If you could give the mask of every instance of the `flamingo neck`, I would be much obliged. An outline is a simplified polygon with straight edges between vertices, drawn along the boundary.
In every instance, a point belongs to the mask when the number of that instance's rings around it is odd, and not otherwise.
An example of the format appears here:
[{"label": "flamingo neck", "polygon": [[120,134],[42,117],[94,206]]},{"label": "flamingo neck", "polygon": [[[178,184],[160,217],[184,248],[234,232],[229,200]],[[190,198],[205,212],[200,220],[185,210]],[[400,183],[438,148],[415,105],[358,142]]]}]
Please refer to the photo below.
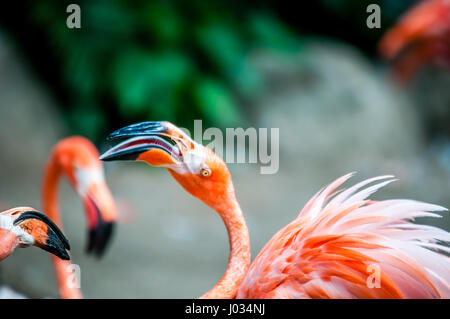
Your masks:
[{"label": "flamingo neck", "polygon": [[59,165],[58,165],[55,160],[53,155],[48,162],[45,169],[43,185],[43,191],[42,195],[43,205],[43,209],[50,219],[54,221],[58,226],[58,227],[62,228],[62,224],[61,217],[59,211],[58,189],[58,185],[61,173]]},{"label": "flamingo neck", "polygon": [[230,254],[226,271],[220,281],[209,291],[199,298],[212,299],[230,299],[235,298],[238,289],[247,272],[250,265],[250,248],[249,233],[241,209],[232,191],[229,199],[224,204],[214,207],[223,220],[228,233],[230,248]]},{"label": "flamingo neck", "polygon": [[[44,175],[43,190],[42,196],[43,200],[43,210],[48,216],[52,220],[62,229],[62,223],[59,210],[58,189],[58,184],[61,174],[61,170],[54,155],[52,155],[46,167]],[[72,269],[70,261],[63,260],[51,254],[51,258],[57,281],[60,299],[77,299],[82,298],[81,290],[74,285],[71,269]]]},{"label": "flamingo neck", "polygon": [[19,242],[16,235],[11,231],[7,229],[1,228],[0,229],[0,261],[1,261],[10,255],[15,249],[18,246]]}]

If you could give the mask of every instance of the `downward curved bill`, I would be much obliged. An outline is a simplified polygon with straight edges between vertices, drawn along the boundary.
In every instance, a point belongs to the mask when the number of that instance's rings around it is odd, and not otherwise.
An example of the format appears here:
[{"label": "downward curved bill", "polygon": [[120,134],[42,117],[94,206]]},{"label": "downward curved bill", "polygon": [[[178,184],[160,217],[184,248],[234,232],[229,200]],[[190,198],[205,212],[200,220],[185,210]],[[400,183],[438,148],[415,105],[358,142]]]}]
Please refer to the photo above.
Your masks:
[{"label": "downward curved bill", "polygon": [[192,141],[186,136],[184,132],[169,122],[144,122],[130,125],[117,130],[108,136],[108,140],[122,140],[120,142],[102,155],[100,159],[104,161],[128,160],[145,161],[153,166],[167,166],[180,164],[183,160],[183,154],[193,147]]},{"label": "downward curved bill", "polygon": [[[20,228],[25,233],[29,235],[33,238],[33,242],[31,244],[51,253],[64,260],[70,260],[70,257],[67,251],[70,250],[69,242],[60,229],[45,215],[37,211],[30,210],[21,212],[19,216],[14,220],[13,225]],[[30,243],[24,241],[19,237],[20,246],[26,246]]]}]

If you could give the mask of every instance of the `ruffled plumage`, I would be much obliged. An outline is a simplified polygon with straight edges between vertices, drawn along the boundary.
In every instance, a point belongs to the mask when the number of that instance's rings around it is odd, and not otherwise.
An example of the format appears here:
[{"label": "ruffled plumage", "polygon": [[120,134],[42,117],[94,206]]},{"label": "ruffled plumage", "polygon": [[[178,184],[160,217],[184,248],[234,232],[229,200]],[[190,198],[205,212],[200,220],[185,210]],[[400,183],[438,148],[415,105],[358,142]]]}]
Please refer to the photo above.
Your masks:
[{"label": "ruffled plumage", "polygon": [[[238,291],[237,298],[450,298],[450,259],[446,256],[450,251],[446,243],[450,242],[450,233],[436,227],[411,223],[417,217],[442,217],[434,211],[447,211],[444,207],[406,199],[375,201],[367,199],[371,194],[394,180],[391,176],[381,176],[365,180],[346,190],[335,190],[354,174],[349,174],[339,178],[317,193],[305,206],[296,219],[276,234],[266,245],[258,255],[252,264]],[[379,287],[369,288],[378,283]]]}]

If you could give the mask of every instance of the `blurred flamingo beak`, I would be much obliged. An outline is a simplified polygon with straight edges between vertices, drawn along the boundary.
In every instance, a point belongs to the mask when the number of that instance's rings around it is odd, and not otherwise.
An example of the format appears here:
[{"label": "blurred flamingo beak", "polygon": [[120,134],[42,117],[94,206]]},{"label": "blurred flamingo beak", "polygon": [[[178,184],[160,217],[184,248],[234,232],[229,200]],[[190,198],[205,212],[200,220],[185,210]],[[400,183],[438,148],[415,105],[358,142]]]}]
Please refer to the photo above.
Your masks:
[{"label": "blurred flamingo beak", "polygon": [[18,226],[33,237],[34,241],[33,245],[53,254],[64,260],[71,260],[67,250],[70,250],[69,242],[62,232],[46,215],[36,211],[23,211],[14,222],[14,226]]},{"label": "blurred flamingo beak", "polygon": [[117,217],[117,210],[112,196],[104,181],[98,181],[91,184],[87,192],[83,197],[83,202],[87,218],[89,232],[88,236],[88,244],[86,248],[87,253],[93,253],[99,257],[100,257],[104,254],[105,250],[111,239]]}]

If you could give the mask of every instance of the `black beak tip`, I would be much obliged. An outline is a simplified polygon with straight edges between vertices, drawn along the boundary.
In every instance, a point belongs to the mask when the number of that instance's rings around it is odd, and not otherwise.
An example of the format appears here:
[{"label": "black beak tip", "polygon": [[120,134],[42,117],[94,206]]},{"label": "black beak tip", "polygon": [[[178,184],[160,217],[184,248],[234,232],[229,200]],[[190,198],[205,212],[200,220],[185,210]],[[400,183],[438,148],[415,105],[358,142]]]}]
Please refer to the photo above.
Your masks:
[{"label": "black beak tip", "polygon": [[103,154],[98,158],[102,161],[112,161],[114,157],[109,154],[105,154],[107,153]]},{"label": "black beak tip", "polygon": [[70,256],[68,253],[68,249],[65,244],[61,237],[51,229],[49,229],[47,234],[48,236],[47,240],[44,246],[40,247],[43,249],[48,252],[53,254],[63,260],[70,260]]},{"label": "black beak tip", "polygon": [[99,159],[106,162],[115,161],[121,160],[122,161],[130,160],[133,161],[137,159],[140,153],[145,152],[148,148],[143,147],[145,148],[140,147],[142,148],[137,148],[132,150],[122,151],[108,154],[108,153],[101,155]]},{"label": "black beak tip", "polygon": [[56,256],[63,260],[69,260],[71,259],[69,254],[68,254],[66,250],[61,250],[57,253],[54,253]]},{"label": "black beak tip", "polygon": [[114,229],[115,223],[107,222],[100,222],[100,224],[89,232],[88,244],[86,248],[86,253],[93,254],[99,258],[103,257],[104,254],[112,236]]}]

